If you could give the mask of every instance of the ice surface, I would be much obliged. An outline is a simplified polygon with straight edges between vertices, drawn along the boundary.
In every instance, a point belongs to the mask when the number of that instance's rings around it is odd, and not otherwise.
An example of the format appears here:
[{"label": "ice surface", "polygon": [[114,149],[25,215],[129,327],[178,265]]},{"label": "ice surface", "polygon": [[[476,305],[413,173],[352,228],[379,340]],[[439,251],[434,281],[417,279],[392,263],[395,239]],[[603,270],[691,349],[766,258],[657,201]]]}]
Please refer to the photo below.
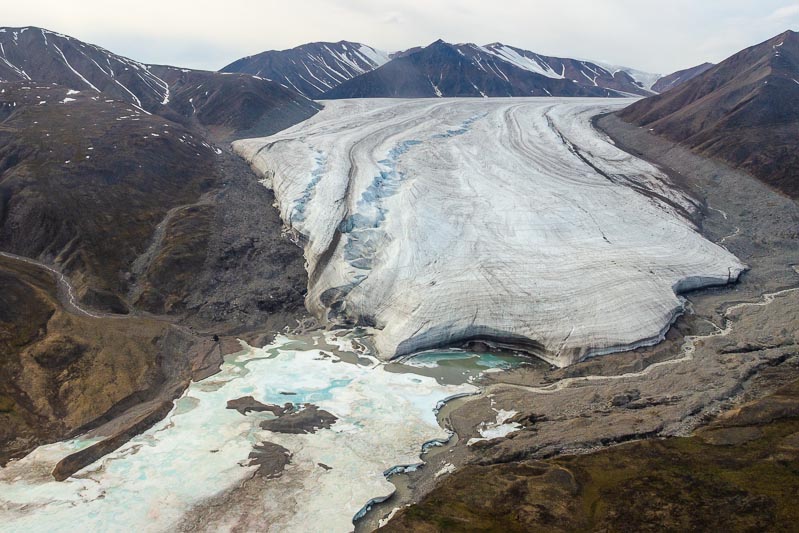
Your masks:
[{"label": "ice surface", "polygon": [[252,163],[274,189],[283,220],[303,237],[310,279],[306,306],[322,320],[341,324],[372,323],[374,343],[381,357],[388,358],[480,337],[521,343],[548,361],[561,367],[586,357],[659,341],[683,305],[676,292],[735,280],[744,267],[731,253],[703,238],[686,215],[697,209],[692,200],[672,186],[667,176],[648,163],[623,152],[590,125],[593,116],[629,105],[629,100],[539,98],[488,99],[348,100],[326,102],[324,110],[305,122],[271,137],[238,141],[233,148]]},{"label": "ice surface", "polygon": [[[31,454],[0,469],[0,531],[170,531],[187,516],[198,516],[208,499],[233,490],[253,475],[255,467],[247,465],[247,458],[254,445],[265,441],[278,444],[292,452],[292,459],[281,477],[269,480],[255,500],[237,500],[233,491],[229,505],[220,516],[209,514],[202,527],[210,531],[232,528],[242,519],[241,528],[249,530],[254,522],[263,531],[351,531],[353,518],[369,501],[387,497],[395,490],[383,473],[398,465],[418,464],[423,443],[449,437],[436,421],[434,407],[445,398],[477,391],[472,385],[438,385],[433,378],[384,371],[382,364],[357,365],[344,362],[333,353],[315,349],[307,342],[283,337],[263,349],[251,348],[227,359],[219,374],[191,385],[166,419],[112,453],[63,482],[55,482],[49,474],[59,459],[92,443],[79,439],[41,447]],[[252,395],[258,402],[276,404],[309,402],[339,417],[333,427],[308,434],[282,434],[259,429],[259,422],[273,416],[267,412],[244,415],[226,407],[226,401]]]}]

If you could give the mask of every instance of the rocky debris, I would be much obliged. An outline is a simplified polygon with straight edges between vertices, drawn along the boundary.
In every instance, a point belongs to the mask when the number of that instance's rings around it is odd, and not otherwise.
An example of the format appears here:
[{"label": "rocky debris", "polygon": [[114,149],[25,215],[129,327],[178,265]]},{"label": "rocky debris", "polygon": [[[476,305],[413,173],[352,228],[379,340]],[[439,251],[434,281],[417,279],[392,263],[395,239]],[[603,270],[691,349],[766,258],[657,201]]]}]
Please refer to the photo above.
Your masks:
[{"label": "rocky debris", "polygon": [[[797,431],[799,424],[799,381],[763,399],[746,404],[698,431],[695,436],[634,442],[582,455],[562,456],[544,461],[528,460],[488,465],[467,465],[444,479],[437,488],[417,504],[401,510],[381,531],[394,532],[425,531],[598,531],[717,531],[780,530],[799,519],[799,511],[793,503],[793,496],[799,488],[794,466],[799,458]],[[772,406],[776,404],[793,406],[774,417]]]},{"label": "rocky debris", "polygon": [[269,442],[263,442],[256,445],[248,457],[249,461],[248,466],[257,465],[256,475],[269,479],[280,477],[284,469],[291,461],[292,455],[289,450],[279,445]]},{"label": "rocky debris", "polygon": [[260,427],[266,430],[278,433],[301,434],[314,433],[320,429],[329,429],[338,419],[336,416],[311,404],[306,404],[301,409],[285,413],[274,419],[262,421]]},{"label": "rocky debris", "polygon": [[294,410],[294,405],[288,402],[282,407],[272,404],[264,404],[256,400],[251,396],[247,396],[240,398],[227,401],[227,408],[236,410],[244,416],[249,412],[272,412],[276,417],[280,417],[285,414],[290,413]]},{"label": "rocky debris", "polygon": [[630,403],[640,399],[640,391],[634,389],[630,391],[625,391],[624,393],[613,396],[611,400],[611,406],[617,407],[628,406]]},{"label": "rocky debris", "polygon": [[786,339],[784,342],[779,344],[766,341],[746,341],[725,347],[720,349],[720,353],[729,354],[740,354],[779,348],[793,344],[793,339]]}]

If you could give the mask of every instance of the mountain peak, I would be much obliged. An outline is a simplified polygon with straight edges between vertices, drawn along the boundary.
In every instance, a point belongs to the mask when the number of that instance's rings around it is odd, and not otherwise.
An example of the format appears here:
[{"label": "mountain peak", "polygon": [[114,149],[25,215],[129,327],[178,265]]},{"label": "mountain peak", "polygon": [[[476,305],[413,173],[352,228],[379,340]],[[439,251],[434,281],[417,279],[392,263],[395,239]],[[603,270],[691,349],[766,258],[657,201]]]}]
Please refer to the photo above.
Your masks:
[{"label": "mountain peak", "polygon": [[373,70],[390,61],[388,54],[361,43],[343,40],[336,42],[319,42],[307,43],[288,50],[273,50],[242,58],[224,67],[220,72],[231,73],[243,73],[267,78],[279,82],[309,98],[317,98],[329,90],[350,79]]},{"label": "mountain peak", "polygon": [[789,29],[773,37],[770,41],[779,41],[795,43],[793,42],[799,42],[799,34],[795,31]]},{"label": "mountain peak", "polygon": [[321,95],[324,99],[380,97],[504,97],[513,96],[524,97],[577,96],[614,97],[634,95],[648,95],[653,93],[629,75],[615,76],[595,63],[564,58],[548,57],[499,43],[483,46],[472,43],[451,43],[438,39],[421,50],[395,55],[392,60],[378,69],[342,83]]}]

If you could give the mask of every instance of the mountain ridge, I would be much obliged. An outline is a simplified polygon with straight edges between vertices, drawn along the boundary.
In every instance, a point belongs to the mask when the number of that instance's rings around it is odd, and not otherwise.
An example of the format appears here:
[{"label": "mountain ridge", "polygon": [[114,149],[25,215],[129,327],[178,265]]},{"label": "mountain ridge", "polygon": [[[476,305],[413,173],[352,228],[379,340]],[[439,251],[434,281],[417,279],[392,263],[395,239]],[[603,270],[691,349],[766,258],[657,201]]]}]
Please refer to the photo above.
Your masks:
[{"label": "mountain ridge", "polygon": [[[85,91],[131,104],[145,112],[158,114],[185,124],[190,123],[212,131],[216,139],[226,140],[243,136],[268,134],[313,115],[320,107],[293,90],[264,78],[145,64],[67,35],[37,27],[12,28],[3,26],[0,30],[0,82],[25,82],[54,83],[74,90]],[[204,100],[199,109],[187,100],[196,98]],[[235,109],[231,115],[226,114],[223,110]],[[199,94],[199,86],[204,86],[203,92]]]},{"label": "mountain ridge", "polygon": [[[390,62],[419,52],[432,45],[448,45],[464,50],[469,48],[480,50],[514,66],[549,77],[585,80],[591,84],[599,77],[603,88],[617,92],[645,96],[663,92],[689,80],[713,65],[706,63],[664,75],[652,73],[603,61],[548,56],[499,42],[482,45],[471,43],[448,43],[441,38],[426,46],[418,46],[392,52],[386,52],[365,44],[344,40],[333,42],[322,41],[307,43],[283,50],[268,50],[238,59],[222,68],[219,72],[234,72],[266,77],[293,89],[310,98],[330,99],[336,97],[338,86],[370,73]],[[330,48],[347,47],[352,50],[367,49],[371,57],[380,57],[380,61],[362,62],[356,71],[350,71],[343,75],[330,67],[322,55],[342,52]],[[539,91],[543,96],[547,96],[546,91]]]},{"label": "mountain ridge", "polygon": [[689,81],[716,65],[712,63],[706,62],[699,65],[676,71],[672,73],[661,77],[653,84],[652,89],[659,94],[667,91]]},{"label": "mountain ridge", "polygon": [[287,50],[269,50],[239,59],[222,68],[220,72],[235,72],[261,76],[286,85],[306,97],[315,98],[344,81],[351,79],[380,66],[389,61],[388,54],[364,44],[355,42],[342,40],[337,42],[319,42],[307,43]]},{"label": "mountain ridge", "polygon": [[636,102],[619,113],[621,118],[684,145],[703,155],[723,160],[735,167],[744,169],[790,196],[799,197],[799,182],[794,174],[799,162],[799,144],[796,139],[799,125],[799,33],[789,30],[768,40],[738,52],[691,80],[665,93]]},{"label": "mountain ridge", "polygon": [[595,63],[565,58],[549,57],[499,43],[482,46],[471,43],[451,44],[440,39],[419,50],[401,54],[378,68],[347,81],[323,94],[322,99],[371,97],[556,96],[641,96],[653,94],[625,72],[612,73]]}]

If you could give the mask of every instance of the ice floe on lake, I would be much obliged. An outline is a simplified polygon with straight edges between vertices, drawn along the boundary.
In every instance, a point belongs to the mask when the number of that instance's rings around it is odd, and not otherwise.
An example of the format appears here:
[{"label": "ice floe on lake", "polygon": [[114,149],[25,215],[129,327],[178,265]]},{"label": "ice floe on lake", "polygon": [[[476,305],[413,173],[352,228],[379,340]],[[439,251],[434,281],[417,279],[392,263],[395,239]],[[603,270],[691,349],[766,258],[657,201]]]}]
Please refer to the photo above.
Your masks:
[{"label": "ice floe on lake", "polygon": [[[354,354],[338,354],[319,332],[313,340],[279,337],[264,349],[245,346],[242,352],[228,357],[218,374],[189,386],[165,420],[63,482],[56,482],[48,474],[61,458],[93,443],[79,438],[42,447],[0,470],[0,531],[72,531],[78,528],[95,531],[160,531],[180,529],[189,516],[203,516],[203,530],[258,527],[270,531],[350,531],[354,518],[372,501],[384,499],[395,490],[386,475],[398,471],[397,467],[419,465],[423,444],[447,440],[449,435],[437,422],[435,409],[449,398],[476,393],[478,388],[466,383],[442,385],[432,377],[386,370],[385,364]],[[328,428],[306,433],[288,433],[262,430],[259,423],[276,418],[272,412],[249,412],[245,415],[227,406],[227,401],[248,396],[267,405],[293,404],[298,410],[311,405],[330,413],[338,419]],[[279,476],[265,481],[255,500],[237,501],[237,492],[259,469],[247,459],[254,448],[264,442],[279,445],[290,452],[290,461]],[[227,494],[228,507],[219,515],[204,506]]]}]

